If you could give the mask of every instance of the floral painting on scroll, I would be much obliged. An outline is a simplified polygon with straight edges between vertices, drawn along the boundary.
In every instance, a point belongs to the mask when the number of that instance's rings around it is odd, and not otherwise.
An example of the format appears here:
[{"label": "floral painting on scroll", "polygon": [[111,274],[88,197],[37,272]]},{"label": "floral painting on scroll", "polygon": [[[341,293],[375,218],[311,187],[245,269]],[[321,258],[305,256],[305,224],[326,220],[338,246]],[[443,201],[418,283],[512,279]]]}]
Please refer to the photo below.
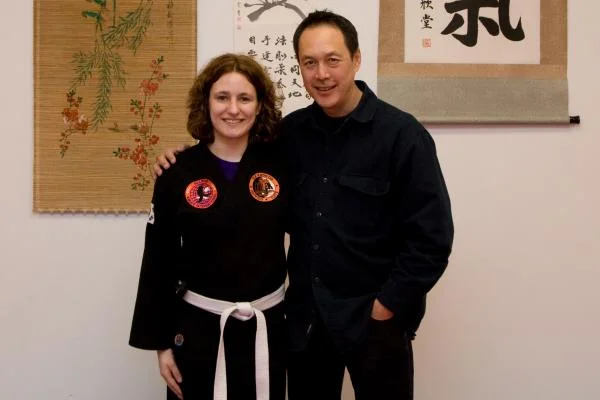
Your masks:
[{"label": "floral painting on scroll", "polygon": [[196,72],[196,2],[192,0],[112,0],[48,1],[36,0],[35,5],[34,43],[35,57],[35,90],[34,113],[35,123],[34,212],[137,212],[147,210],[153,187],[151,167],[155,157],[162,149],[187,140],[185,99]]}]

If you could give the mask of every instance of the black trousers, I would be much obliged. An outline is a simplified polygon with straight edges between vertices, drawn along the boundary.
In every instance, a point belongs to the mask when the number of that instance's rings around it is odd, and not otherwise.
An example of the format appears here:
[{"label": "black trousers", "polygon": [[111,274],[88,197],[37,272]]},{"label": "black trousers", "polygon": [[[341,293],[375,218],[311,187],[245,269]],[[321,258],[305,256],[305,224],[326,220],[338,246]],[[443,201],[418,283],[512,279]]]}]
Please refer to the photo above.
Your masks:
[{"label": "black trousers", "polygon": [[322,321],[316,321],[308,346],[304,351],[291,351],[288,360],[288,392],[289,400],[340,400],[345,367],[347,367],[353,386],[356,400],[413,400],[413,370],[412,335],[408,335],[393,318],[387,321],[377,321],[372,319],[369,324],[367,338],[356,350],[343,355],[336,349],[328,332]]},{"label": "black trousers", "polygon": [[[173,346],[175,361],[182,375],[183,381],[180,385],[185,400],[212,400],[215,373],[220,331],[219,326],[220,316],[205,311],[182,301],[178,316],[178,333],[183,335],[183,344]],[[224,332],[228,400],[256,400],[255,373],[255,344],[256,318],[246,321],[241,321],[231,317],[227,321]],[[270,381],[270,400],[285,400],[286,373],[285,368],[288,341],[282,303],[264,312],[268,333]],[[167,400],[177,400],[177,396],[167,388]]]}]

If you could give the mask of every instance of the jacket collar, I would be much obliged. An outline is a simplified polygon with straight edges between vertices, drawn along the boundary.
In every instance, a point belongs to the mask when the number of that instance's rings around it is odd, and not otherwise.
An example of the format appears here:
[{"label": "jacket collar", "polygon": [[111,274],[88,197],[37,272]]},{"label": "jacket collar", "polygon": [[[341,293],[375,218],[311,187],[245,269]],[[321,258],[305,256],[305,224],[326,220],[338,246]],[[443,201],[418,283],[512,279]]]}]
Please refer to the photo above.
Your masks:
[{"label": "jacket collar", "polygon": [[364,81],[357,80],[355,82],[358,87],[363,93],[360,101],[358,105],[351,113],[349,117],[359,122],[364,123],[368,122],[373,119],[376,111],[377,98],[370,88],[367,85]]},{"label": "jacket collar", "polygon": [[[377,98],[375,95],[365,82],[360,80],[355,80],[355,83],[362,92],[361,100],[355,109],[350,113],[349,118],[361,123],[366,123],[373,119],[375,114],[377,103]],[[315,116],[319,106],[314,100],[313,103],[306,107],[307,112],[303,115],[302,121],[310,120],[315,124]]]}]

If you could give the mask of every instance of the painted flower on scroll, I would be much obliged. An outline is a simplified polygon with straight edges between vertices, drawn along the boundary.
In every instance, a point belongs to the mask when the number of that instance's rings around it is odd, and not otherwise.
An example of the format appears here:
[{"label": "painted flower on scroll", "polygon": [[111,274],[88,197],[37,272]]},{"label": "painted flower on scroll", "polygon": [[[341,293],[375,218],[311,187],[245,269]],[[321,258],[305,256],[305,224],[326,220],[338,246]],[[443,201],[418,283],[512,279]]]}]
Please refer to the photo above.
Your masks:
[{"label": "painted flower on scroll", "polygon": [[81,97],[76,97],[76,93],[73,89],[66,93],[67,99],[67,106],[62,110],[63,121],[65,128],[61,133],[59,141],[60,154],[63,158],[71,143],[70,136],[76,132],[80,132],[84,135],[86,134],[89,127],[89,122],[86,116],[81,113],[80,106],[83,100]]},{"label": "painted flower on scroll", "polygon": [[[136,120],[129,128],[135,132],[134,143],[130,146],[121,146],[112,152],[114,156],[124,160],[130,160],[137,167],[138,171],[132,178],[131,190],[143,190],[152,183],[151,174],[151,161],[155,156],[155,146],[160,142],[160,137],[154,133],[155,126],[160,117],[163,110],[158,102],[152,102],[159,89],[159,87],[168,76],[163,70],[164,57],[160,56],[149,64],[151,71],[149,77],[141,81],[138,88],[138,96],[130,99],[130,112],[135,116]],[[117,123],[111,131],[122,132]]]},{"label": "painted flower on scroll", "polygon": [[[87,51],[79,51],[73,55],[72,61],[74,74],[67,96],[67,103],[62,112],[64,127],[59,139],[59,151],[62,159],[71,147],[72,135],[79,132],[84,135],[89,132],[96,132],[110,117],[113,105],[112,97],[116,86],[127,90],[125,65],[121,53],[126,50],[135,55],[140,48],[152,23],[151,18],[153,0],[141,0],[133,11],[119,12],[116,0],[109,2],[105,0],[85,0],[88,4],[81,14],[84,21],[94,27],[94,40]],[[130,111],[136,120],[124,129],[119,128],[119,122],[115,122],[108,130],[114,132],[135,132],[134,143],[128,146],[120,146],[113,152],[113,156],[133,162],[139,171],[132,177],[131,190],[143,190],[152,184],[149,161],[154,155],[154,149],[161,138],[153,131],[163,111],[161,104],[153,101],[161,84],[169,76],[163,72],[164,58],[161,56],[151,61],[149,75],[138,83],[136,96],[130,98]],[[83,98],[77,95],[77,89],[88,84],[94,85],[95,97],[88,105],[87,116],[83,114]],[[167,19],[168,35],[173,39],[173,16],[174,0],[169,0],[167,4]]]}]

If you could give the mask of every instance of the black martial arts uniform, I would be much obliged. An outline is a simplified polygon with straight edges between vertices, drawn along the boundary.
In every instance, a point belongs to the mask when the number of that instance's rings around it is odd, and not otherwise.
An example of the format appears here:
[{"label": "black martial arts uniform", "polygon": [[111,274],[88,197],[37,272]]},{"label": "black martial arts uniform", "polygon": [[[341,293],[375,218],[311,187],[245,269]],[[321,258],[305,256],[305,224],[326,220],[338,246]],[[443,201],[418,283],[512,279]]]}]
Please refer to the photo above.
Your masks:
[{"label": "black martial arts uniform", "polygon": [[[183,379],[181,386],[185,399],[212,399],[215,368],[219,338],[219,316],[196,307],[182,300],[176,289],[190,290],[206,297],[234,302],[250,302],[273,292],[283,284],[286,276],[284,242],[285,215],[288,199],[288,185],[283,154],[275,143],[249,144],[240,162],[236,176],[230,181],[225,178],[216,158],[204,144],[199,144],[179,154],[177,162],[156,181],[146,232],[144,253],[129,343],[134,347],[151,350],[172,348]],[[224,334],[227,367],[228,399],[255,399],[254,364],[254,340],[256,317],[246,322],[231,318],[227,322]],[[271,399],[283,399],[285,395],[285,322],[283,303],[264,311],[268,328]],[[169,390],[168,398],[176,398]]]}]

